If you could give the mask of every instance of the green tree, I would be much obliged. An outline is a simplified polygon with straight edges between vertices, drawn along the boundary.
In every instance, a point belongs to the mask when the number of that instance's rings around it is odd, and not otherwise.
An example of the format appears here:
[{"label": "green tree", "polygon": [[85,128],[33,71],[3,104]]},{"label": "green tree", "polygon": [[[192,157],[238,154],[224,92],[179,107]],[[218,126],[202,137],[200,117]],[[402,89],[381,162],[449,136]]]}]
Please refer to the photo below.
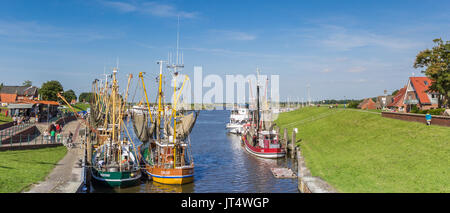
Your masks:
[{"label": "green tree", "polygon": [[44,83],[38,91],[41,96],[42,100],[56,101],[60,101],[56,94],[59,92],[63,92],[63,88],[60,82],[55,80],[51,80],[53,81],[48,81]]},{"label": "green tree", "polygon": [[450,93],[450,41],[443,42],[443,39],[434,39],[435,46],[431,49],[427,49],[420,52],[417,56],[414,64],[414,68],[424,68],[426,69],[421,71],[432,80],[432,84],[428,90],[438,92],[443,96],[443,100],[439,95],[439,107],[442,107],[443,104],[448,105]]},{"label": "green tree", "polygon": [[92,97],[93,97],[93,94],[91,93],[84,92],[80,94],[78,100],[81,102],[90,102]]},{"label": "green tree", "polygon": [[71,103],[72,100],[77,100],[77,97],[74,91],[73,90],[70,90],[66,91],[62,94],[63,96],[67,101],[67,102]]},{"label": "green tree", "polygon": [[27,86],[28,87],[32,86],[32,81],[28,80],[26,80],[23,82],[23,86]]},{"label": "green tree", "polygon": [[394,91],[391,95],[394,96],[400,91],[398,89]]}]

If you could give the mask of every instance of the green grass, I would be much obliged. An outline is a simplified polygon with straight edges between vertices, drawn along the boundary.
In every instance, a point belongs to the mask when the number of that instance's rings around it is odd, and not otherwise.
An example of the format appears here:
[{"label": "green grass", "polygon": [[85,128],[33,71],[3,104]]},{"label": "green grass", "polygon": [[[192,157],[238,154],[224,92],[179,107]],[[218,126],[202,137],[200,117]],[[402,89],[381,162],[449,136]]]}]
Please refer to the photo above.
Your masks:
[{"label": "green grass", "polygon": [[0,124],[9,123],[7,122],[12,122],[12,118],[10,117],[6,117],[5,114],[1,113],[0,116]]},{"label": "green grass", "polygon": [[59,147],[29,150],[11,151],[6,151],[0,152],[0,193],[16,193],[28,189],[31,184],[44,180],[46,176],[50,173],[55,166],[67,153],[67,149],[63,146]]},{"label": "green grass", "polygon": [[[298,129],[297,140],[302,139],[299,143],[307,165],[313,176],[320,176],[341,192],[450,192],[450,128],[439,126],[427,126],[421,123],[409,122],[381,117],[381,115],[362,111],[333,109],[311,107],[281,114],[276,122],[283,130],[286,125],[290,133],[294,127]],[[289,126],[289,124],[297,121],[302,121]]]},{"label": "green grass", "polygon": [[[73,105],[72,106],[76,112],[82,111],[86,111],[88,107],[89,109],[90,105],[90,104],[81,103],[77,103]],[[69,108],[65,109],[67,111],[71,112],[70,108],[66,105],[63,105]]]}]

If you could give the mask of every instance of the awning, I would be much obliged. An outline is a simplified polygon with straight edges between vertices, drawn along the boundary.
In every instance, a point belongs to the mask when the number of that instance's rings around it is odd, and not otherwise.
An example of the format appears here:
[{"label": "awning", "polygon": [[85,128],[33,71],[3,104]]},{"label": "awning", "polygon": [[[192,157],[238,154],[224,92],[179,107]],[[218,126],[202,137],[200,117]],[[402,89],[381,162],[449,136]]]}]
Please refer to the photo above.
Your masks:
[{"label": "awning", "polygon": [[30,109],[32,108],[34,104],[9,104],[7,108],[10,109]]}]

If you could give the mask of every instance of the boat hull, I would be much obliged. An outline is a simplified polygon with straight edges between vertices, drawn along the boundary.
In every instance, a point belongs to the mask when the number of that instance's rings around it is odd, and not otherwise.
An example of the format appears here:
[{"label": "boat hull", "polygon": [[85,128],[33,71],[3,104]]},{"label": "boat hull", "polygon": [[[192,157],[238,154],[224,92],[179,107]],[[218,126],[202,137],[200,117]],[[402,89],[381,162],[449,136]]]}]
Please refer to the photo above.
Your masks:
[{"label": "boat hull", "polygon": [[161,184],[180,185],[194,182],[194,168],[193,166],[182,168],[168,168],[170,169],[162,168],[158,168],[147,164],[145,170],[146,173],[151,177],[154,182],[163,183]]},{"label": "boat hull", "polygon": [[271,159],[284,157],[286,153],[284,151],[282,148],[259,148],[251,146],[248,142],[245,136],[242,136],[241,139],[245,148],[245,150],[249,153],[258,157]]},{"label": "boat hull", "polygon": [[92,179],[94,182],[111,187],[124,187],[137,185],[142,175],[140,171],[128,172],[104,172],[98,171],[95,169],[91,169]]}]

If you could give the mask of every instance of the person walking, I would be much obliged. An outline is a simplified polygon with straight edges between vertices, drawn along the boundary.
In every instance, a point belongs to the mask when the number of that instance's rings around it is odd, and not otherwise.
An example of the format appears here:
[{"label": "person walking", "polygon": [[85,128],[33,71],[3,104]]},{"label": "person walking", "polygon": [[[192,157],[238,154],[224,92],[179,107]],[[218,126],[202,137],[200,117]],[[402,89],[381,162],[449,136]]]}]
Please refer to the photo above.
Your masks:
[{"label": "person walking", "polygon": [[431,121],[432,117],[428,112],[426,115],[426,117],[425,115],[427,125],[431,125]]},{"label": "person walking", "polygon": [[59,124],[57,122],[56,127],[56,132],[59,133],[61,132],[61,129]]},{"label": "person walking", "polygon": [[56,132],[53,128],[50,133],[51,137],[51,142],[54,143],[55,143],[55,134]]}]

